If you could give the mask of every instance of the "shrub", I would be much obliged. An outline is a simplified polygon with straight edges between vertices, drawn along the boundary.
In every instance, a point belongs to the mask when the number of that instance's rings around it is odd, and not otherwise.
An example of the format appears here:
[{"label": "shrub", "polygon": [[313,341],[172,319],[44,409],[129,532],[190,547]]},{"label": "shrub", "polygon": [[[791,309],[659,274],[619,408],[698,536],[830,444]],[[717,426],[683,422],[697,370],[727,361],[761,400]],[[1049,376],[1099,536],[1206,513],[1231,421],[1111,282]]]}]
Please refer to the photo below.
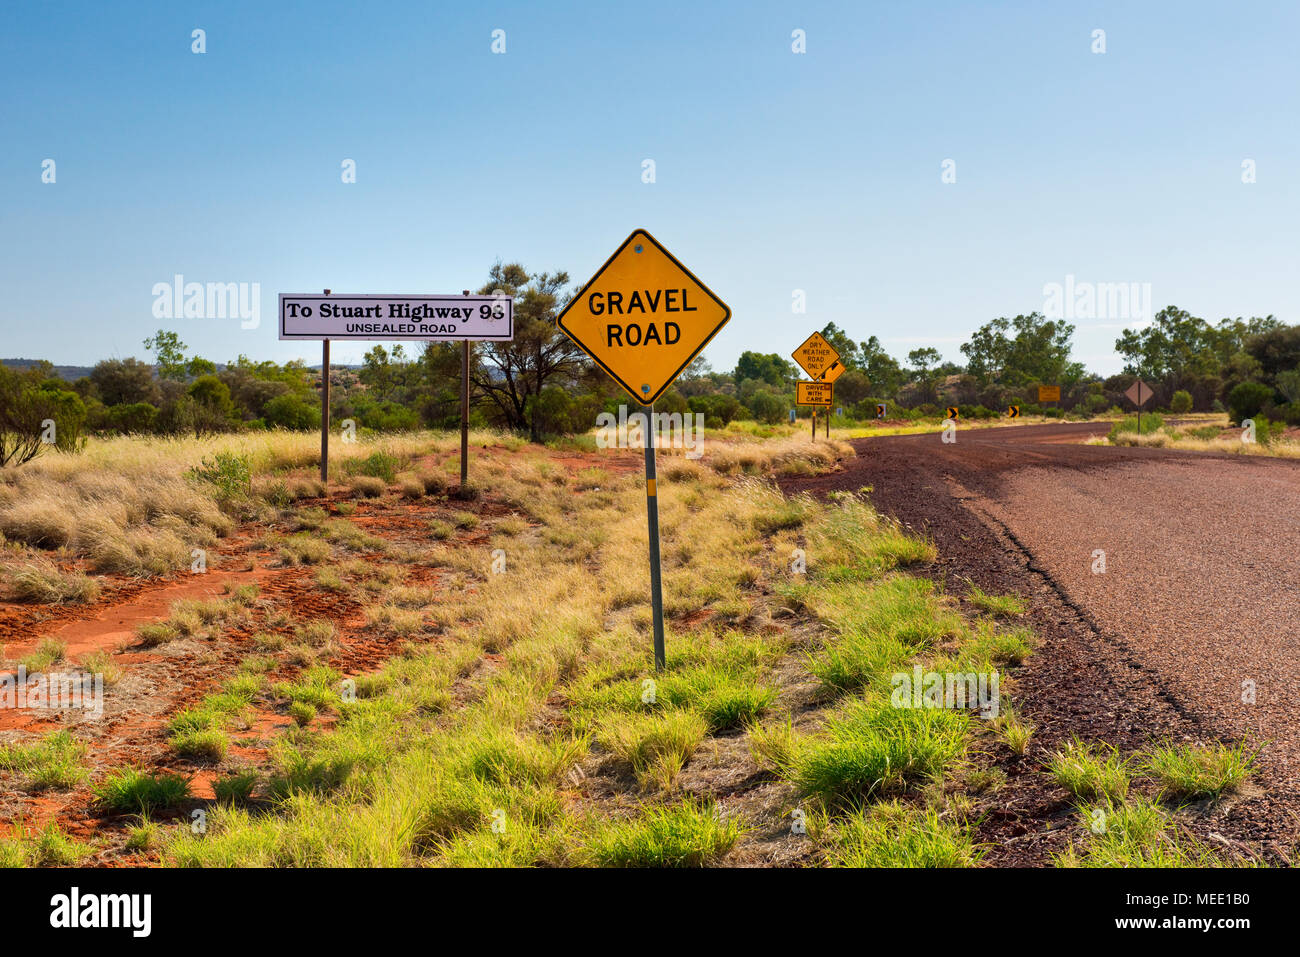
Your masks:
[{"label": "shrub", "polygon": [[1185,414],[1191,411],[1193,406],[1193,400],[1191,394],[1185,390],[1176,390],[1171,398],[1170,405],[1171,412],[1175,414]]},{"label": "shrub", "polygon": [[387,485],[395,482],[397,470],[404,464],[398,456],[384,450],[377,450],[363,458],[357,458],[346,461],[344,465],[344,470],[347,474],[357,476],[366,476],[382,479]]},{"label": "shrub", "polygon": [[1232,389],[1228,397],[1229,414],[1232,420],[1239,423],[1245,419],[1254,417],[1262,411],[1266,403],[1271,402],[1273,398],[1273,390],[1264,384],[1256,382],[1242,382]]},{"label": "shrub", "polygon": [[302,431],[319,429],[321,425],[321,410],[318,402],[310,402],[302,395],[295,393],[286,393],[268,400],[263,409],[263,418],[267,426]]},{"label": "shrub", "polygon": [[353,492],[360,497],[373,498],[383,495],[387,488],[385,481],[381,478],[364,475],[356,475],[351,478],[349,485]]},{"label": "shrub", "polygon": [[96,601],[101,589],[95,580],[79,572],[63,572],[50,562],[37,561],[20,565],[10,573],[10,585],[17,601],[52,604],[67,602],[87,603]]},{"label": "shrub", "polygon": [[[1128,416],[1113,425],[1109,433],[1109,439],[1114,442],[1122,433],[1139,434],[1139,421],[1137,416]],[[1163,418],[1157,413],[1149,413],[1141,416],[1140,427],[1140,434],[1145,435],[1154,433],[1163,427]]]},{"label": "shrub", "polygon": [[196,478],[209,483],[215,487],[218,500],[226,500],[247,495],[251,490],[252,467],[248,457],[220,450],[212,459],[204,458],[199,466],[194,467],[191,472]]}]

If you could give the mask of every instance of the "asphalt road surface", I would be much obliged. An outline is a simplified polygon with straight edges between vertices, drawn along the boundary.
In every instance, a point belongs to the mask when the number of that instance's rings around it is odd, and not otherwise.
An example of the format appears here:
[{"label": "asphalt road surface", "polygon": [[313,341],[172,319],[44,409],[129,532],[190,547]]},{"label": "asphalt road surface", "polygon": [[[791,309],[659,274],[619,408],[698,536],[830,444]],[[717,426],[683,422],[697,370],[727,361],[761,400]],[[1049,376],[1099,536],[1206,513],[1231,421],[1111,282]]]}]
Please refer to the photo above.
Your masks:
[{"label": "asphalt road surface", "polygon": [[1032,624],[1045,641],[1027,668],[1016,697],[1049,741],[1078,734],[1136,748],[1153,739],[1249,741],[1262,747],[1261,792],[1250,796],[1251,814],[1239,834],[1272,842],[1296,831],[1300,799],[1300,461],[1082,444],[1090,434],[1105,434],[1104,423],[959,430],[952,445],[933,434],[855,440],[857,455],[840,473],[785,483],[788,490],[826,491],[870,486],[876,507],[933,538],[941,553],[940,573],[959,594],[968,578],[987,590],[1018,593],[1030,600]]}]

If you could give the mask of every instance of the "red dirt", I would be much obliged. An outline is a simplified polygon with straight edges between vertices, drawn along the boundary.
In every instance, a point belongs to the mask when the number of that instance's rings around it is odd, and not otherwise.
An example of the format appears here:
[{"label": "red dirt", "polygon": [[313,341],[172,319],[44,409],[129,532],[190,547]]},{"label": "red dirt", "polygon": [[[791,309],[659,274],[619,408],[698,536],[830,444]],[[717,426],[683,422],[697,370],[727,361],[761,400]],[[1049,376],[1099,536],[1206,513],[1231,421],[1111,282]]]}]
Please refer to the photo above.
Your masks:
[{"label": "red dirt", "polygon": [[[73,666],[93,650],[108,650],[125,675],[117,685],[104,691],[104,713],[98,720],[88,713],[6,709],[0,712],[0,740],[20,740],[71,725],[90,747],[91,782],[70,791],[29,794],[16,787],[0,794],[0,820],[32,829],[56,819],[70,834],[108,839],[95,863],[147,863],[120,850],[129,818],[100,815],[88,786],[110,769],[127,763],[182,773],[190,779],[195,805],[213,798],[212,781],[241,767],[267,768],[269,745],[293,724],[278,702],[263,696],[247,731],[232,733],[227,757],[218,765],[180,758],[167,746],[165,728],[172,715],[199,702],[234,674],[239,663],[254,651],[250,640],[257,630],[293,636],[293,625],[319,618],[333,620],[338,630],[337,649],[320,659],[348,677],[375,670],[410,641],[437,641],[430,631],[402,639],[367,625],[357,598],[324,590],[315,581],[313,568],[280,566],[276,552],[259,541],[266,528],[248,524],[210,553],[210,573],[203,575],[182,574],[154,580],[132,580],[101,576],[105,596],[93,606],[34,606],[0,602],[0,630],[8,659],[15,663],[43,638],[55,637],[67,643],[66,660]],[[228,621],[213,638],[178,639],[153,649],[140,648],[134,630],[139,623],[166,619],[175,600],[220,598],[227,582],[234,587],[253,581],[260,587],[248,622]],[[447,511],[473,511],[486,523],[513,510],[492,500],[468,503],[429,499],[410,502],[388,496],[380,500],[358,500],[348,520],[367,533],[394,542],[426,542],[428,520]],[[441,572],[416,563],[408,568],[405,583],[440,588]],[[271,682],[292,679],[299,669],[283,660],[267,677]],[[336,489],[334,500],[302,501],[299,506],[321,505],[338,514],[332,503],[347,496]],[[376,552],[351,554],[371,563],[389,561]],[[336,718],[323,713],[312,724],[327,730]],[[488,533],[481,528],[457,537],[463,544]],[[272,612],[284,617],[277,625],[266,620]],[[606,462],[594,456],[582,466]]]}]

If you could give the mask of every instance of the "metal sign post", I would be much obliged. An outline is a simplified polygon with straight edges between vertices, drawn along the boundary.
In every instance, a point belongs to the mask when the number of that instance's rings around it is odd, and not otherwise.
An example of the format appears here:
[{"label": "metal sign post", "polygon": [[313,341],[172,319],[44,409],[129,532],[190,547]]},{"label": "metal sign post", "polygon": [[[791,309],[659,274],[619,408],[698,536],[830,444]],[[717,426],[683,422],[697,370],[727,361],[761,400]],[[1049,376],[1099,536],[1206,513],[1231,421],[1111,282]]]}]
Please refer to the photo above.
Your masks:
[{"label": "metal sign post", "polygon": [[655,668],[661,671],[665,666],[665,648],[661,575],[659,526],[657,496],[657,480],[655,450],[655,421],[653,404],[644,407],[647,418],[647,427],[645,431],[645,464],[649,552]]},{"label": "metal sign post", "polygon": [[1153,390],[1143,380],[1137,379],[1124,394],[1137,406],[1138,437],[1141,436],[1141,408],[1153,396]]},{"label": "metal sign post", "polygon": [[[469,400],[470,388],[469,384],[470,364],[470,342],[467,338],[463,341],[462,372],[461,441],[460,483],[463,491],[467,485],[468,467],[468,440]],[[468,296],[470,290],[463,290],[463,295]]]},{"label": "metal sign post", "polygon": [[[323,483],[328,483],[328,440],[330,424],[330,339],[325,337],[322,341],[322,406],[320,478]],[[323,292],[327,297],[331,291],[326,288]]]}]

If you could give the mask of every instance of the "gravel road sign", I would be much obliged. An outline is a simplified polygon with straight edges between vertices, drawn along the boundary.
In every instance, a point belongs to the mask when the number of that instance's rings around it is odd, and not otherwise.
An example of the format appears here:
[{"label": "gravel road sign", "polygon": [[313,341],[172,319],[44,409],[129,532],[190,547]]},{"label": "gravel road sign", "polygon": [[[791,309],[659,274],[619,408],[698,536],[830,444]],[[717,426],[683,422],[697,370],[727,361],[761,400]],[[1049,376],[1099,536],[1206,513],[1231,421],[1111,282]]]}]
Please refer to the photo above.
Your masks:
[{"label": "gravel road sign", "polygon": [[632,397],[645,406],[651,405],[730,319],[731,309],[644,229],[636,229],[621,245],[558,316],[556,324]]}]

